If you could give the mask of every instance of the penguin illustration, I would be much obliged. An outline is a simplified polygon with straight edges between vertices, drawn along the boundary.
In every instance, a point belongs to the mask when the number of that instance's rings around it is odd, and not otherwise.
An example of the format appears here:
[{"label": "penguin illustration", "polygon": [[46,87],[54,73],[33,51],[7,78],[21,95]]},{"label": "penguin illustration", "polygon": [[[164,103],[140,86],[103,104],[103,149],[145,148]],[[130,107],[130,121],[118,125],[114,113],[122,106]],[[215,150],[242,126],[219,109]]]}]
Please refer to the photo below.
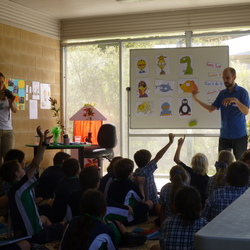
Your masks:
[{"label": "penguin illustration", "polygon": [[191,109],[189,105],[188,106],[188,101],[187,99],[183,99],[182,102],[182,104],[179,109],[179,112],[181,116],[188,115],[190,115]]}]

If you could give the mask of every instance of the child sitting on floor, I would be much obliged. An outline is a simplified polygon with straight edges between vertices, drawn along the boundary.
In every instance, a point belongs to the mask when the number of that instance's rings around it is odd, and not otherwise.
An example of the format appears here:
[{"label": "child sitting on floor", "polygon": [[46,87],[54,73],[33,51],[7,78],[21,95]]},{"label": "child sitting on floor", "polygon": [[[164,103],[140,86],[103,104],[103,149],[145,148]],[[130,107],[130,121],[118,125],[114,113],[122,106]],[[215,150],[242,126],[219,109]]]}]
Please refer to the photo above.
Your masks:
[{"label": "child sitting on floor", "polygon": [[99,187],[98,189],[107,197],[108,188],[109,188],[111,182],[115,179],[114,168],[115,163],[123,157],[120,156],[115,156],[111,161],[108,167],[107,168],[107,174],[101,178]]},{"label": "child sitting on floor", "polygon": [[207,221],[203,218],[200,217],[201,205],[201,198],[199,192],[195,188],[186,186],[178,190],[175,196],[174,201],[174,215],[169,216],[163,223],[161,236],[158,244],[153,246],[150,250],[158,250],[162,249],[166,250],[170,249],[189,250],[194,250],[194,234],[207,224]]},{"label": "child sitting on floor", "polygon": [[[116,178],[110,185],[108,192],[107,198],[108,202],[113,201],[121,205],[123,204],[129,207],[130,211],[127,217],[124,221],[124,225],[130,225],[147,221],[148,217],[148,213],[153,206],[153,202],[149,200],[145,200],[143,187],[144,181],[142,177],[138,177],[133,179],[131,179],[133,171],[134,166],[134,162],[128,158],[124,158],[116,162],[114,170]],[[119,209],[113,211],[114,214],[119,214]]]},{"label": "child sitting on floor", "polygon": [[[98,188],[100,180],[100,176],[99,172],[97,168],[93,166],[88,166],[90,167],[86,167],[80,172],[79,179],[82,189],[79,191],[74,191],[71,195],[68,201],[67,218],[68,220],[72,219],[72,214],[73,217],[81,215],[81,198],[84,193],[88,190],[95,190]],[[146,238],[141,235],[132,233],[133,232],[128,232],[122,223],[117,221],[111,221],[107,219],[109,218],[104,217],[104,222],[109,226],[115,231],[116,241],[117,245],[125,247],[129,247],[141,245],[145,242]]]},{"label": "child sitting on floor", "polygon": [[207,200],[204,208],[202,212],[202,216],[208,221],[210,221],[214,218],[228,206],[235,200],[241,196],[249,187],[249,182],[250,170],[247,164],[240,161],[236,161],[229,165],[227,171],[226,180],[228,185],[224,187],[220,188],[216,190],[209,196]]},{"label": "child sitting on floor", "polygon": [[189,167],[184,163],[180,160],[180,155],[181,149],[185,140],[185,135],[183,138],[179,138],[178,143],[178,144],[174,158],[175,163],[182,166],[188,173],[190,176],[190,185],[196,188],[200,193],[202,201],[202,205],[204,206],[206,198],[207,198],[206,193],[207,184],[209,179],[208,174],[207,176],[208,168],[208,160],[206,156],[202,153],[198,153],[193,156],[191,162],[191,168]]},{"label": "child sitting on floor", "polygon": [[55,196],[53,204],[51,210],[50,218],[52,222],[57,223],[63,220],[66,214],[67,208],[67,203],[69,198],[72,193],[73,192],[77,190],[81,190],[80,182],[79,181],[80,165],[77,159],[71,158],[69,158],[63,162],[62,167],[64,175],[64,178],[59,181],[55,189]]},{"label": "child sitting on floor", "polygon": [[[32,236],[30,241],[42,244],[53,241],[60,238],[63,235],[64,223],[53,224],[44,216],[39,217],[37,206],[36,206],[33,194],[31,190],[35,184],[37,180],[34,175],[42,160],[45,149],[48,145],[52,136],[47,136],[49,132],[47,129],[43,134],[39,125],[37,128],[37,132],[40,138],[40,142],[35,155],[26,174],[17,160],[8,161],[3,164],[1,168],[1,175],[4,180],[12,184],[8,194],[10,215],[13,228],[14,236],[19,237]],[[10,237],[10,229],[8,232]]]},{"label": "child sitting on floor", "polygon": [[177,191],[181,188],[189,184],[189,179],[187,174],[183,167],[179,165],[178,165],[171,167],[170,174],[170,182],[164,185],[161,189],[159,202],[161,206],[160,221],[160,225],[162,225],[163,221],[168,217],[173,214],[173,208],[174,198]]},{"label": "child sitting on floor", "polygon": [[226,174],[228,166],[234,161],[234,157],[232,153],[229,151],[227,150],[223,150],[219,152],[218,161],[216,161],[215,166],[216,170],[216,174],[210,177],[208,183],[206,193],[208,198],[213,192],[214,191],[219,188],[224,187],[227,185],[226,180]]},{"label": "child sitting on floor", "polygon": [[70,222],[66,230],[61,243],[61,250],[66,250],[70,249],[74,250],[81,249],[118,249],[115,237],[115,233],[109,226],[104,223],[103,218],[106,212],[106,203],[104,195],[99,191],[94,189],[90,189],[85,191],[81,200],[81,205],[82,215],[78,217],[74,217]]},{"label": "child sitting on floor", "polygon": [[155,182],[154,177],[154,171],[158,168],[157,166],[157,162],[161,159],[173,142],[174,140],[174,134],[170,133],[169,136],[169,142],[157,153],[155,157],[151,161],[151,154],[148,150],[142,149],[138,151],[134,154],[134,160],[138,167],[133,174],[133,176],[138,177],[138,176],[146,178],[145,179],[145,183],[144,187],[145,199],[147,200],[151,200],[154,204],[158,204],[158,193]]}]

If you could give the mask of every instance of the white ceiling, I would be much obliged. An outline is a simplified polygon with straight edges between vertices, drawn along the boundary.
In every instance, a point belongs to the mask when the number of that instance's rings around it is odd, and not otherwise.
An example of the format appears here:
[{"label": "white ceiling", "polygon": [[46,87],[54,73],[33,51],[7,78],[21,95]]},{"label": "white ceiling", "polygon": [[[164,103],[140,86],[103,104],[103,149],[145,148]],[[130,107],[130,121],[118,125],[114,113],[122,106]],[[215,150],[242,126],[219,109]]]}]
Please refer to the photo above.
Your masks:
[{"label": "white ceiling", "polygon": [[150,0],[146,1],[136,0],[141,2],[118,2],[115,0],[8,0],[10,1],[24,6],[41,12],[48,15],[59,19],[63,19],[83,17],[89,17],[109,15],[130,14],[162,11],[166,10],[166,11],[186,9],[212,7],[227,5],[242,4],[250,3],[250,0]]}]

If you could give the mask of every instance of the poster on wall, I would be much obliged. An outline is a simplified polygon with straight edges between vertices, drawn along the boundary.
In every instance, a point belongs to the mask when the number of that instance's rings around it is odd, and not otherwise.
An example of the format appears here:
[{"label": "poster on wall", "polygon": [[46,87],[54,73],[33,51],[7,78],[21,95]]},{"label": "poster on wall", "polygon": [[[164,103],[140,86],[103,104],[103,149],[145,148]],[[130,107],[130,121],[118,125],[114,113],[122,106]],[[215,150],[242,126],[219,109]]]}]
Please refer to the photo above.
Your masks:
[{"label": "poster on wall", "polygon": [[51,89],[50,84],[40,83],[40,108],[43,109],[50,109],[51,107],[51,101],[50,103],[49,98],[51,95]]},{"label": "poster on wall", "polygon": [[6,78],[5,80],[5,84],[6,88],[7,88],[12,92],[15,97],[14,101],[17,108],[17,110],[25,110],[25,81],[20,79],[12,79]]}]

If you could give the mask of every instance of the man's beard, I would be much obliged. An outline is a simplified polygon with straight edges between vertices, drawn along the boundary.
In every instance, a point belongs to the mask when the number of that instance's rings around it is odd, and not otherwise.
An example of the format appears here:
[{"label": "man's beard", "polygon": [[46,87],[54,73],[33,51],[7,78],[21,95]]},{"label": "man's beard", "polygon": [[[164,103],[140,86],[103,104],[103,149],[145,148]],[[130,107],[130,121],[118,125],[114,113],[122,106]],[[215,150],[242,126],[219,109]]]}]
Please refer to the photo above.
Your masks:
[{"label": "man's beard", "polygon": [[233,83],[228,83],[228,85],[226,85],[227,90],[228,89],[233,86]]}]

